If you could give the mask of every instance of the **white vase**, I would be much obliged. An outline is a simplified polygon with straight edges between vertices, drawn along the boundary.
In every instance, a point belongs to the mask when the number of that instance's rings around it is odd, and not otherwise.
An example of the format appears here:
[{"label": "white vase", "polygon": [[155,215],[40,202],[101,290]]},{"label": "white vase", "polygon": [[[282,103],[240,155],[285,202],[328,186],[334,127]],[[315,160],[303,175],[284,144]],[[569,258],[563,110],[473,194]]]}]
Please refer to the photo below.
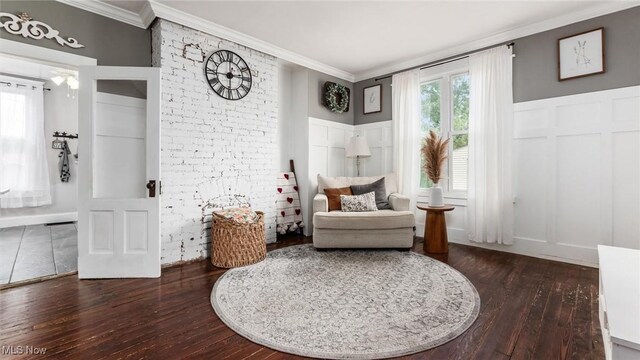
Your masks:
[{"label": "white vase", "polygon": [[429,206],[434,207],[440,207],[444,206],[443,194],[442,189],[438,183],[436,183],[431,187],[430,192],[430,197]]}]

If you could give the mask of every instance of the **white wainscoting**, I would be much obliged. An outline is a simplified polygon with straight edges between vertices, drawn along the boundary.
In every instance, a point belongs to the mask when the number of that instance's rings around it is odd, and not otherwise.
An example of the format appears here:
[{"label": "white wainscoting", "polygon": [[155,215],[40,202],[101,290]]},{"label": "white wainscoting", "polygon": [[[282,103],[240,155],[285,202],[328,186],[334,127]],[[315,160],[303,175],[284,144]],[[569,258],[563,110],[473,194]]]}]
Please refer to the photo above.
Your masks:
[{"label": "white wainscoting", "polygon": [[[360,125],[350,125],[309,117],[309,172],[308,185],[310,190],[307,201],[309,214],[311,214],[312,200],[316,193],[317,187],[317,175],[334,176],[356,176],[355,160],[346,158],[346,146],[350,138],[356,134],[366,137],[371,150],[372,156],[361,160],[361,176],[371,176],[384,174],[392,171],[393,167],[392,160],[392,134],[391,121]],[[312,231],[312,225],[307,224],[308,231]],[[305,186],[303,182],[299,180],[301,186]]]},{"label": "white wainscoting", "polygon": [[313,180],[312,186],[316,186],[315,177],[318,173],[327,176],[355,176],[356,172],[355,165],[355,160],[346,158],[346,146],[350,138],[356,134],[366,138],[373,156],[361,159],[361,176],[373,176],[393,172],[392,153],[392,132],[391,121],[387,121],[353,126],[315,118],[309,118],[309,173]]},{"label": "white wainscoting", "polygon": [[[300,186],[308,186],[307,210],[309,215],[309,219],[312,219],[312,208],[313,198],[317,191],[317,175],[320,174],[327,176],[353,176],[353,160],[347,159],[345,154],[346,146],[350,137],[353,136],[353,126],[325,120],[309,117],[309,166],[307,184],[301,183]],[[307,228],[305,232],[311,234],[313,227],[312,220],[307,221]]]},{"label": "white wainscoting", "polygon": [[393,147],[392,120],[387,121],[358,125],[354,126],[354,133],[358,135],[366,138],[372,155],[370,158],[361,159],[361,176],[374,176],[389,173],[393,171]]},{"label": "white wainscoting", "polygon": [[347,159],[345,153],[346,149],[346,145],[354,133],[353,126],[315,118],[309,118],[309,172],[310,176],[314,178],[312,184],[314,190],[316,185],[315,177],[318,173],[327,176],[352,176],[353,172],[353,160]]},{"label": "white wainscoting", "polygon": [[[533,101],[515,104],[513,153],[515,205],[514,246],[481,245],[488,248],[575,263],[597,266],[597,244],[640,249],[640,87],[623,88]],[[457,209],[446,215],[450,242],[477,245],[468,242],[465,229],[465,201],[459,199]],[[419,234],[423,232],[424,214],[418,214]]]}]

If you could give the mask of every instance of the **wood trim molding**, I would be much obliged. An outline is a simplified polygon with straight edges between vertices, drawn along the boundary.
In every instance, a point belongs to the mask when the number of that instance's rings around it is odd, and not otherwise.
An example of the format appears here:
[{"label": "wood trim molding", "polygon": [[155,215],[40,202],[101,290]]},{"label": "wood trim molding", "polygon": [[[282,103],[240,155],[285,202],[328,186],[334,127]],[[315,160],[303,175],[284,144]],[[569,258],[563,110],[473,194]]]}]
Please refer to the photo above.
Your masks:
[{"label": "wood trim molding", "polygon": [[5,39],[0,39],[0,53],[11,56],[23,57],[31,59],[39,62],[43,62],[49,64],[56,64],[66,66],[78,67],[79,66],[94,66],[98,64],[96,59],[62,51]]},{"label": "wood trim molding", "polygon": [[87,1],[77,0],[56,0],[56,1],[104,16],[135,26],[145,29],[158,17],[181,24],[271,55],[289,62],[331,75],[351,82],[355,82],[415,67],[420,65],[454,56],[556,28],[585,20],[638,6],[637,2],[629,1],[604,2],[601,6],[563,15],[525,26],[516,28],[457,46],[443,49],[424,56],[396,63],[355,74],[336,68],[274,45],[270,43],[178,10],[152,0],[147,0],[139,14],[96,0]]},{"label": "wood trim molding", "polygon": [[[494,35],[437,51],[424,56],[377,68],[367,71],[355,74],[355,80],[356,82],[416,67],[436,61],[448,58],[480,49],[507,42],[519,38],[531,35],[604,15],[638,6],[638,2],[617,1],[604,3],[596,8],[588,8],[582,11],[565,14],[539,22],[505,31]],[[517,44],[515,46],[517,50]]]},{"label": "wood trim molding", "polygon": [[350,73],[282,48],[267,42],[215,23],[173,8],[164,4],[149,0],[154,16],[164,19],[231,41],[250,48],[305,67],[314,70],[351,82],[354,82],[354,75]]},{"label": "wood trim molding", "polygon": [[104,2],[94,0],[90,1],[82,0],[55,0],[58,2],[68,5],[103,16],[141,28],[146,29],[149,24],[145,24],[140,14],[135,13]]}]

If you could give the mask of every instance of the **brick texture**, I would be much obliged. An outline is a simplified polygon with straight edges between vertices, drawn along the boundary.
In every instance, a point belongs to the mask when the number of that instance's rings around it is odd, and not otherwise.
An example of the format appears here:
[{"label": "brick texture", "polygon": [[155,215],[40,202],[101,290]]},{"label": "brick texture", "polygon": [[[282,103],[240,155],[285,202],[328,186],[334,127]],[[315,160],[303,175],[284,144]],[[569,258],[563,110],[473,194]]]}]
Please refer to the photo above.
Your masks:
[{"label": "brick texture", "polygon": [[[225,196],[240,194],[248,196],[254,209],[265,211],[267,242],[275,242],[275,161],[277,146],[278,87],[276,58],[229,41],[167,21],[160,19],[152,26],[152,58],[153,66],[162,68],[162,150],[161,154],[162,176],[162,261],[164,264],[210,256],[210,207],[206,206],[210,200]],[[210,89],[204,77],[204,63],[193,49],[197,44],[206,56],[219,49],[225,49],[238,53],[252,69],[253,83],[250,93],[239,101],[224,100]]]}]

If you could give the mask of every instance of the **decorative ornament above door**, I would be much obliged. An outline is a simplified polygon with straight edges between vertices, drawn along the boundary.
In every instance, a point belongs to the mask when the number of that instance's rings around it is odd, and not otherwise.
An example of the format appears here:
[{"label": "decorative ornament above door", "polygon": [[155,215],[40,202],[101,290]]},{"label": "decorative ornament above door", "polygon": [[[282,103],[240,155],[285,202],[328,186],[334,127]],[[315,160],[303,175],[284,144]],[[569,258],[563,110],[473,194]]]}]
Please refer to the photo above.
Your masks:
[{"label": "decorative ornament above door", "polygon": [[219,50],[210,55],[206,62],[204,70],[207,81],[212,90],[224,99],[231,100],[239,100],[246,96],[250,91],[252,84],[252,77],[251,72],[247,64],[240,56],[233,52],[226,50]]},{"label": "decorative ornament above door", "polygon": [[323,89],[323,103],[327,108],[333,112],[340,113],[348,112],[349,108],[350,98],[350,89],[343,85],[338,84],[333,82],[325,82]]},{"label": "decorative ornament above door", "polygon": [[59,36],[59,31],[55,30],[50,26],[40,21],[32,20],[28,14],[23,12],[18,15],[5,12],[0,12],[0,29],[3,29],[11,34],[17,35],[21,35],[26,38],[31,38],[37,40],[45,38],[55,40],[59,45],[74,48],[81,48],[85,46],[78,43],[78,41],[74,38],[69,37],[65,39]]}]

